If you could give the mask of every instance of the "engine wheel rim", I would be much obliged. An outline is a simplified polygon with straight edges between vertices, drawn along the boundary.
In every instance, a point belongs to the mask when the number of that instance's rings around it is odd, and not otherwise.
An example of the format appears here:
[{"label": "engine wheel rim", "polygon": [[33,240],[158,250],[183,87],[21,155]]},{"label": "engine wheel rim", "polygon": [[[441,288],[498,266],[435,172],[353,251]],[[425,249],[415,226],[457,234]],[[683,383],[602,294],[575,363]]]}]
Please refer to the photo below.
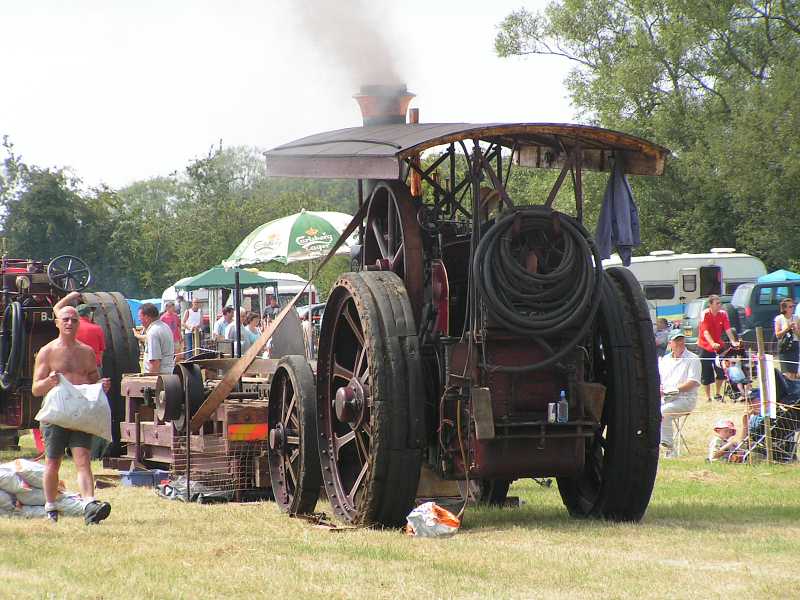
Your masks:
[{"label": "engine wheel rim", "polygon": [[273,492],[275,500],[284,511],[291,510],[299,484],[300,456],[300,422],[298,412],[299,397],[287,372],[282,370],[277,380],[271,384],[271,392],[277,384],[279,402],[270,402],[269,409],[270,436],[269,440],[270,446],[269,458],[271,473],[275,473],[279,476],[273,480]]},{"label": "engine wheel rim", "polygon": [[415,318],[419,318],[423,300],[423,286],[424,274],[423,270],[422,241],[414,201],[406,187],[401,184],[381,182],[374,189],[369,201],[364,238],[364,250],[363,261],[365,270],[381,270],[394,272],[404,281],[414,312]]},{"label": "engine wheel rim", "polygon": [[[325,480],[326,486],[333,489],[333,497],[337,499],[346,518],[353,519],[358,512],[359,502],[366,488],[370,473],[370,457],[372,430],[371,362],[355,300],[350,292],[340,292],[335,299],[331,316],[333,327],[330,339],[335,341],[324,349],[326,353],[324,364],[330,365],[330,378],[327,389],[321,390],[320,415],[322,430],[326,443],[327,472],[331,473]],[[354,412],[337,411],[337,404],[342,404],[342,396],[346,390],[356,406]]]},{"label": "engine wheel rim", "polygon": [[267,411],[267,423],[269,431],[269,442],[267,456],[272,489],[276,503],[282,511],[292,514],[312,513],[319,497],[321,482],[320,466],[316,445],[316,390],[312,370],[304,357],[297,355],[287,355],[281,359],[270,383]]}]

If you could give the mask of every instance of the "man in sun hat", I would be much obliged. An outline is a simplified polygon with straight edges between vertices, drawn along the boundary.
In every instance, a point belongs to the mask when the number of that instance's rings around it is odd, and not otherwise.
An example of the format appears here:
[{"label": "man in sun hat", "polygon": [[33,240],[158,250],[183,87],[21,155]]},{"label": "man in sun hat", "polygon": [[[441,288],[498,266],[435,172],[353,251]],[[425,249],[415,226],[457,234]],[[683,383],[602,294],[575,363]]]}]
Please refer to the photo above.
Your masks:
[{"label": "man in sun hat", "polygon": [[736,434],[736,427],[732,420],[723,418],[718,420],[714,425],[714,434],[709,442],[708,453],[708,461],[723,460],[728,460],[737,445],[733,439]]},{"label": "man in sun hat", "polygon": [[673,432],[674,414],[691,412],[695,408],[697,399],[697,390],[700,385],[701,368],[699,358],[686,348],[684,334],[677,328],[668,335],[668,351],[659,361],[659,371],[661,380],[662,410],[661,443],[667,451],[667,457],[674,457]]}]

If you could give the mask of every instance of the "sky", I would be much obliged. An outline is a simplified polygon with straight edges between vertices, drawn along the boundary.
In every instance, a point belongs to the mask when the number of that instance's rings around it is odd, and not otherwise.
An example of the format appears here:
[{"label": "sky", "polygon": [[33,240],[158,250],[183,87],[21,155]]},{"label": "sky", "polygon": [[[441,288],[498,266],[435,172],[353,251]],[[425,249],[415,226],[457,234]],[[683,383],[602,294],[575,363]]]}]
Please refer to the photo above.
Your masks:
[{"label": "sky", "polygon": [[42,167],[68,167],[89,186],[105,184],[118,188],[133,182],[182,170],[191,160],[206,155],[212,146],[250,146],[267,149],[313,133],[361,125],[360,113],[352,97],[365,78],[403,81],[416,96],[411,106],[419,108],[421,122],[566,122],[575,120],[563,83],[570,66],[563,58],[531,56],[500,59],[494,53],[495,28],[507,14],[523,5],[532,11],[543,8],[546,0],[228,0],[224,1],[183,0],[159,1],[143,0],[0,0],[0,136],[7,135],[25,162]]}]

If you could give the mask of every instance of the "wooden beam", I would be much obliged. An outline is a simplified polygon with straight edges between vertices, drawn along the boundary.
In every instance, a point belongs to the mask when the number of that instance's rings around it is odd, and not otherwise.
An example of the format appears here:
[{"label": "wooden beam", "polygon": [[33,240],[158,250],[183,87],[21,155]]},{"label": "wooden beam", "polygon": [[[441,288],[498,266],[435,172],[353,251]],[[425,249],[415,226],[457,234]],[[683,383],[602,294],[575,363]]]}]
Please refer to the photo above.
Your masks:
[{"label": "wooden beam", "polygon": [[562,184],[566,176],[570,171],[573,160],[570,154],[565,162],[561,171],[548,196],[545,206],[549,208],[551,207]]}]

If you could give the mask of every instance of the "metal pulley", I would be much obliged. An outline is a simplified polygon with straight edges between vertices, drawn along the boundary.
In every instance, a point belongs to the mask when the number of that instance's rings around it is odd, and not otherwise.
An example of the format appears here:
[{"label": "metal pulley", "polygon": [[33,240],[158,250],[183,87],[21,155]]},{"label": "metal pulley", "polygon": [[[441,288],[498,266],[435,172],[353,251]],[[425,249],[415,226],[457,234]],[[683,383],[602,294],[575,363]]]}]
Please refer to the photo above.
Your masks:
[{"label": "metal pulley", "polygon": [[177,375],[171,374],[158,375],[156,386],[155,397],[155,414],[158,420],[162,422],[166,422],[173,421],[179,417],[183,411],[184,395],[183,385],[181,379]]},{"label": "metal pulley", "polygon": [[190,418],[204,401],[204,388],[201,371],[199,365],[188,363],[178,363],[174,370],[174,374],[180,381],[183,393],[182,392],[179,414],[172,421],[177,431],[183,432],[187,421],[184,407],[188,402],[190,414]]}]

